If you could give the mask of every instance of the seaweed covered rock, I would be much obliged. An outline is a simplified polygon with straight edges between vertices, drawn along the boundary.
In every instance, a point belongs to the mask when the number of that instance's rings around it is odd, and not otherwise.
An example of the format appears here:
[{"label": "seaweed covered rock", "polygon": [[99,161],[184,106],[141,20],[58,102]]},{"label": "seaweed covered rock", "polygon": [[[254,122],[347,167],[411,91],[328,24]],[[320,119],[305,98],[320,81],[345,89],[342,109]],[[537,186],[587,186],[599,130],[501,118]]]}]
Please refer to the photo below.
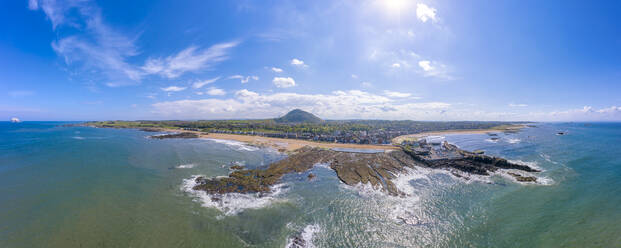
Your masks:
[{"label": "seaweed covered rock", "polygon": [[190,132],[182,132],[180,133],[173,133],[160,135],[156,135],[150,136],[150,138],[157,139],[162,139],[181,138],[198,138],[200,137],[198,133]]}]

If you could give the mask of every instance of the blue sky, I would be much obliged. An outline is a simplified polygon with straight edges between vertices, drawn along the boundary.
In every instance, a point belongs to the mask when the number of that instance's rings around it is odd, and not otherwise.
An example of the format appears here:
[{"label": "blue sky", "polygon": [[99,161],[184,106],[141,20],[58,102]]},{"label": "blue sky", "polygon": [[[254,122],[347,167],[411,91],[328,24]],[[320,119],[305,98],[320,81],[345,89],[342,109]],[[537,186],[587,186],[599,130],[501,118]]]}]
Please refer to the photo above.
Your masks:
[{"label": "blue sky", "polygon": [[189,119],[267,118],[281,115],[293,108],[302,108],[328,119],[502,120],[567,121],[621,121],[621,31],[621,1],[409,1],[405,0],[313,1],[141,1],[33,0],[28,1],[2,1],[0,20],[0,120],[16,116],[26,120]]}]

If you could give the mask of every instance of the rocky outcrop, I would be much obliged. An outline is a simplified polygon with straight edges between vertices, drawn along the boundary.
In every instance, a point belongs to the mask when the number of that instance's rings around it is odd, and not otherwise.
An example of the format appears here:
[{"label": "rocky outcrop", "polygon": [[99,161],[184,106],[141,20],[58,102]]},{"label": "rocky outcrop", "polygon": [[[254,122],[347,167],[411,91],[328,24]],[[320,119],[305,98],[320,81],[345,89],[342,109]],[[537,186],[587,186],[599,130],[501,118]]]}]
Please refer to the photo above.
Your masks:
[{"label": "rocky outcrop", "polygon": [[507,173],[512,176],[519,182],[536,182],[536,178],[532,176],[523,176],[519,174],[511,172]]},{"label": "rocky outcrop", "polygon": [[540,172],[537,170],[525,165],[511,163],[505,159],[496,157],[483,155],[478,152],[471,152],[459,149],[457,146],[444,141],[440,147],[436,147],[423,143],[419,143],[414,149],[410,145],[403,146],[403,150],[412,156],[416,160],[432,168],[454,168],[464,172],[481,175],[489,175],[489,172],[494,172],[500,169],[511,169],[520,170],[528,172]]},{"label": "rocky outcrop", "polygon": [[[539,172],[529,166],[512,163],[504,159],[462,150],[454,145],[445,142],[440,145],[434,145],[423,143],[414,148],[409,145],[403,146],[401,150],[376,153],[361,153],[336,151],[319,148],[305,147],[299,149],[289,156],[262,169],[245,169],[241,167],[235,167],[228,177],[210,178],[197,177],[195,190],[203,190],[212,194],[237,193],[270,193],[270,186],[275,185],[286,173],[300,173],[311,169],[315,164],[322,163],[328,164],[336,173],[338,178],[344,183],[351,186],[359,184],[369,184],[391,195],[399,196],[404,195],[395,185],[392,181],[399,174],[405,172],[407,167],[413,168],[417,166],[444,169],[455,169],[472,174],[485,175],[500,169],[511,169],[529,172]],[[523,182],[536,182],[536,177],[524,176],[515,173],[511,174],[517,180]],[[315,175],[309,174],[308,178],[312,179]]]},{"label": "rocky outcrop", "polygon": [[173,133],[160,135],[156,135],[150,136],[150,138],[157,139],[162,139],[181,138],[199,138],[199,134],[198,133],[190,132],[182,132],[180,133]]},{"label": "rocky outcrop", "polygon": [[304,147],[284,159],[274,163],[264,169],[240,170],[232,172],[228,177],[210,179],[204,178],[196,178],[197,185],[194,189],[218,194],[235,192],[240,193],[266,193],[270,191],[270,187],[276,183],[287,173],[304,172],[312,168],[316,163],[327,163],[335,170],[339,179],[347,185],[370,184],[383,190],[392,195],[403,195],[390,180],[395,178],[397,173],[405,171],[405,167],[411,167],[418,163],[402,151],[395,151],[384,153],[362,153],[342,152],[318,148]]}]

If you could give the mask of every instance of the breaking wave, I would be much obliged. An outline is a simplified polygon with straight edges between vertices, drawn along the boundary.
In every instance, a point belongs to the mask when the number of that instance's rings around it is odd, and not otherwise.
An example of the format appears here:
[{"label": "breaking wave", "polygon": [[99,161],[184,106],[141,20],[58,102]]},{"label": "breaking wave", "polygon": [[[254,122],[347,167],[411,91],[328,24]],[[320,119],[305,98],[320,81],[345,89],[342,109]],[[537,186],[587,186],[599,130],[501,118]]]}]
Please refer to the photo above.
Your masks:
[{"label": "breaking wave", "polygon": [[208,138],[204,140],[207,140],[212,141],[218,143],[223,144],[238,150],[249,151],[255,151],[259,150],[259,148],[252,146],[249,145],[243,142],[236,141],[232,140],[216,139],[212,139]]},{"label": "breaking wave", "polygon": [[192,163],[188,164],[182,164],[175,167],[175,168],[182,169],[187,169],[192,168],[196,166],[196,164]]},{"label": "breaking wave", "polygon": [[194,175],[190,178],[184,179],[181,186],[181,190],[193,196],[195,201],[200,203],[204,207],[215,208],[221,211],[224,215],[228,216],[235,215],[247,209],[256,209],[268,206],[276,201],[283,200],[276,197],[286,192],[286,184],[279,184],[271,186],[271,193],[260,195],[259,193],[253,194],[232,193],[222,194],[208,194],[207,192],[200,190],[194,190],[193,187],[197,185],[196,178],[203,176],[201,175]]},{"label": "breaking wave", "polygon": [[312,224],[314,225],[307,225],[298,236],[289,239],[287,243],[286,248],[314,248],[315,246],[312,241],[312,240],[316,233],[320,232],[321,228],[316,224]]}]

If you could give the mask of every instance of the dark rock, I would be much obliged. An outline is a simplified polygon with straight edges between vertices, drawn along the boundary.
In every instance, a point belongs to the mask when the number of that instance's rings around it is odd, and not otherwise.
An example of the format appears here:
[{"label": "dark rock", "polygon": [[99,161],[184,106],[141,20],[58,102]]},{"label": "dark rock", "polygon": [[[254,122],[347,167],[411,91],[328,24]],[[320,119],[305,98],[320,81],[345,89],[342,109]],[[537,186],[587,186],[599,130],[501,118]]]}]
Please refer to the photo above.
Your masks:
[{"label": "dark rock", "polygon": [[241,170],[245,169],[245,167],[240,165],[234,165],[230,167],[231,169],[236,170]]},{"label": "dark rock", "polygon": [[[344,152],[318,148],[304,147],[297,150],[289,156],[262,169],[246,169],[242,167],[231,166],[235,170],[226,177],[207,179],[200,177],[196,179],[195,190],[203,190],[211,194],[238,193],[270,193],[270,187],[278,182],[285,174],[306,172],[316,164],[321,163],[328,164],[336,173],[338,178],[344,183],[351,186],[359,184],[369,184],[391,195],[400,196],[406,195],[398,189],[392,181],[399,174],[405,172],[407,167],[412,168],[416,166],[435,168],[454,169],[472,174],[485,175],[500,169],[513,169],[531,172],[539,172],[537,170],[525,165],[510,163],[505,159],[483,155],[463,150],[452,144],[445,142],[440,146],[432,146],[421,142],[419,148],[413,149],[408,145],[402,146],[402,150],[379,153],[362,153]],[[535,181],[535,177],[525,177],[518,175],[517,181]],[[316,175],[308,174],[308,180],[312,179]]]},{"label": "dark rock", "polygon": [[179,138],[199,138],[199,134],[192,132],[183,132],[179,133],[174,133],[159,135],[155,135],[149,137],[155,139],[160,139]]},{"label": "dark rock", "polygon": [[150,128],[146,127],[148,128],[142,128],[138,129],[141,131],[148,132],[161,132],[162,130],[158,128]]},{"label": "dark rock", "polygon": [[517,181],[522,182],[536,182],[536,177],[530,176],[523,176],[519,174],[510,172],[508,172],[508,174],[514,177]]},{"label": "dark rock", "polygon": [[316,177],[313,173],[309,173],[307,177],[309,181],[315,178]]}]

